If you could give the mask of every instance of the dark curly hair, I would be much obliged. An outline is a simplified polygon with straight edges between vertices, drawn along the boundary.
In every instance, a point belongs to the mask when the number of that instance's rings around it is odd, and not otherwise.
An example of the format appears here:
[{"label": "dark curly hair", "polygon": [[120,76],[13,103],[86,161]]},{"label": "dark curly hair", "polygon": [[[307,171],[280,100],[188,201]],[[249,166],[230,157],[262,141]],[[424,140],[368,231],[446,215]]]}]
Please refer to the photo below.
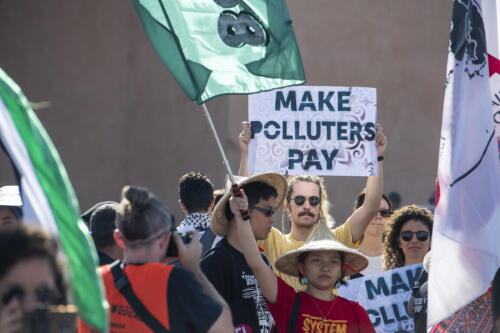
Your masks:
[{"label": "dark curly hair", "polygon": [[384,260],[383,269],[388,270],[404,266],[405,258],[398,242],[400,233],[403,226],[410,220],[416,220],[422,223],[428,227],[430,233],[432,234],[433,216],[430,210],[416,205],[408,205],[396,210],[388,220],[386,226],[386,233],[383,246],[384,244],[383,256]]},{"label": "dark curly hair", "polygon": [[179,181],[179,197],[189,213],[200,212],[207,212],[214,197],[214,188],[212,183],[208,177],[202,173],[198,172],[189,172],[181,177]]}]

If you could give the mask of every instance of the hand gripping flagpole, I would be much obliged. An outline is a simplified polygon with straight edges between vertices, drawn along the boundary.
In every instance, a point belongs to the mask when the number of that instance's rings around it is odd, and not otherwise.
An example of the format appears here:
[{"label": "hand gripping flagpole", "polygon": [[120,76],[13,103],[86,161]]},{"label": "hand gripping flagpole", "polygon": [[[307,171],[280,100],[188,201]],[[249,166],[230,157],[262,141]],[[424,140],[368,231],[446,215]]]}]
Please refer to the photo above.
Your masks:
[{"label": "hand gripping flagpole", "polygon": [[[232,170],[225,153],[214,125],[205,103],[202,103],[201,105],[206,119],[213,134],[215,138],[220,152],[223,160],[223,163],[229,176],[231,183],[231,190],[233,194],[238,197],[241,197],[241,189],[236,182],[233,176]],[[249,217],[248,210],[240,210],[241,215],[244,221],[248,221]]]}]

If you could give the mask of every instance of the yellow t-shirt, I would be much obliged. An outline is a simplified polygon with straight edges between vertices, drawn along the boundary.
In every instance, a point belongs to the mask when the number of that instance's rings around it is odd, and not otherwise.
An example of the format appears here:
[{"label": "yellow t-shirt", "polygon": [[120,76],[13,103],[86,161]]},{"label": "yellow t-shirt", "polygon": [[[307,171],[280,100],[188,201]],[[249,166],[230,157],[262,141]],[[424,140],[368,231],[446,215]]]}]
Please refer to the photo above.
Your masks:
[{"label": "yellow t-shirt", "polygon": [[[301,247],[306,242],[293,239],[290,234],[285,235],[277,229],[273,227],[268,237],[264,240],[258,241],[258,246],[263,249],[269,259],[276,274],[288,284],[298,291],[302,291],[305,290],[306,286],[301,284],[298,278],[279,272],[274,265],[276,261],[281,255]],[[347,222],[336,228],[332,231],[336,239],[348,247],[355,248],[359,246],[360,242],[353,243],[350,225],[348,220]]]}]

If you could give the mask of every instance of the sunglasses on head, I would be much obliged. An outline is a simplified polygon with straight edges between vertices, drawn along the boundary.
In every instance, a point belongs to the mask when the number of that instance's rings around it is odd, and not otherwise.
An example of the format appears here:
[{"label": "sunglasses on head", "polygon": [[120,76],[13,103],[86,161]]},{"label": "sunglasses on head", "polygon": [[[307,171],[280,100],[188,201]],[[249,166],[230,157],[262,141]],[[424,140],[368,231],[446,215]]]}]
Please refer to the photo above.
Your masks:
[{"label": "sunglasses on head", "polygon": [[419,231],[415,232],[409,231],[404,231],[400,233],[400,236],[403,241],[410,241],[413,237],[414,233],[416,236],[418,241],[425,241],[427,240],[429,236],[429,232],[427,231]]},{"label": "sunglasses on head", "polygon": [[389,209],[381,209],[380,211],[379,209],[379,213],[382,217],[386,218],[384,217],[389,217],[392,213],[393,212]]},{"label": "sunglasses on head", "polygon": [[273,215],[274,214],[274,210],[272,209],[261,207],[253,207],[253,209],[254,209],[261,212],[267,217],[269,217]]},{"label": "sunglasses on head", "polygon": [[[306,199],[305,197],[301,195],[298,195],[291,199],[295,202],[296,205],[301,206],[305,203]],[[320,202],[320,198],[317,196],[312,196],[308,198],[308,203],[309,201],[310,206],[317,206]]]}]

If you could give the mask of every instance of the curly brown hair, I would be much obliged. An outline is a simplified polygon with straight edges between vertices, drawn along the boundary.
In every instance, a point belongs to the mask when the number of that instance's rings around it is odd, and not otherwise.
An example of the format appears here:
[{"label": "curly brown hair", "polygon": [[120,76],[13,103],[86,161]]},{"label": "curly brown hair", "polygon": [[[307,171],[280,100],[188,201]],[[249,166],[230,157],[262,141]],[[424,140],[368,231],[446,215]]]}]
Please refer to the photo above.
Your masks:
[{"label": "curly brown hair", "polygon": [[398,242],[401,230],[405,223],[411,220],[417,220],[427,226],[432,235],[433,216],[432,212],[425,208],[415,205],[408,205],[396,210],[388,220],[386,226],[386,233],[383,245],[384,246],[383,255],[384,260],[383,269],[388,270],[404,266],[405,258]]}]

